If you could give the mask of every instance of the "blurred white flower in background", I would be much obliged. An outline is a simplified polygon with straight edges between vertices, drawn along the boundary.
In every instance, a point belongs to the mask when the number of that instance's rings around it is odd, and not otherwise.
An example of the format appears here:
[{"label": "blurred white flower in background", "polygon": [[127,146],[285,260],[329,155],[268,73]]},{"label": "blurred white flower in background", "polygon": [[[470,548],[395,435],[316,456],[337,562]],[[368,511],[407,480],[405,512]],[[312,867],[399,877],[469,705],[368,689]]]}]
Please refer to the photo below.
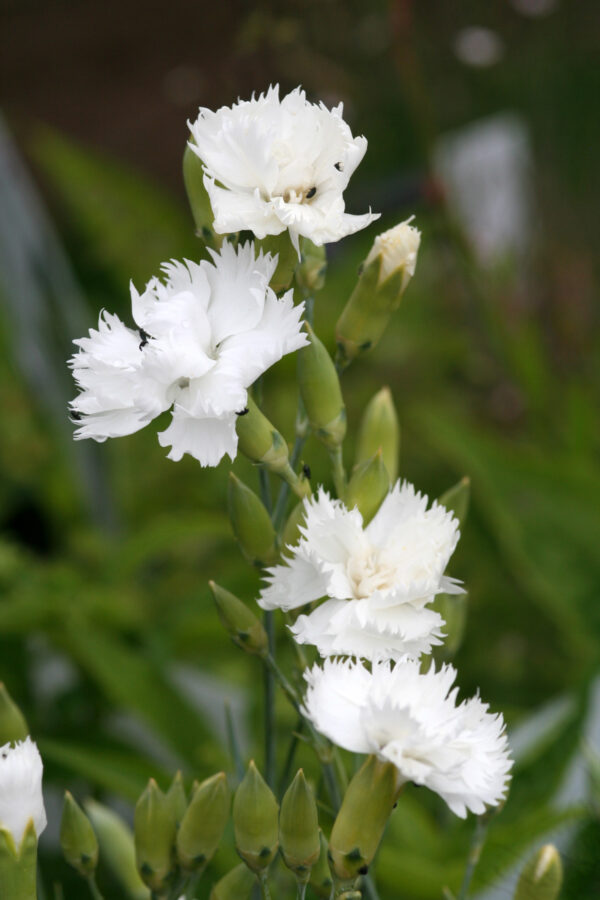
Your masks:
[{"label": "blurred white flower in background", "polygon": [[283,564],[267,570],[268,585],[261,592],[258,602],[262,608],[291,610],[326,597],[325,601],[307,615],[300,615],[291,629],[298,643],[314,644],[322,655],[345,654],[371,659],[398,659],[406,655],[417,656],[441,643],[443,618],[427,606],[439,592],[454,593],[463,592],[453,579],[443,575],[459,537],[458,522],[445,508],[436,503],[428,510],[428,500],[407,483],[396,482],[372,520],[365,529],[359,509],[350,510],[321,489],[316,497],[306,499],[306,522],[300,529],[302,537]]},{"label": "blurred white flower in background", "polygon": [[210,198],[215,219],[215,232],[224,233],[250,230],[260,239],[289,230],[291,240],[297,249],[300,235],[306,237],[318,245],[338,240],[365,227],[377,218],[377,214],[350,215],[345,212],[343,192],[366,150],[367,142],[364,137],[354,137],[342,116],[343,103],[330,110],[323,104],[312,104],[306,100],[305,92],[297,88],[280,100],[278,84],[259,96],[215,111],[201,107],[197,120],[189,125],[192,136],[189,146],[203,162],[205,171],[204,182]]},{"label": "blurred white flower in background", "polygon": [[484,68],[494,65],[502,58],[504,51],[503,42],[496,32],[488,28],[480,26],[468,26],[460,30],[456,35],[454,41],[454,51],[456,56],[462,63],[475,67]]},{"label": "blurred white flower in background", "polygon": [[268,285],[278,260],[269,254],[256,256],[252,242],[235,249],[226,242],[219,254],[213,253],[213,262],[173,262],[162,265],[165,281],[153,278],[141,295],[131,286],[133,318],[138,329],[128,328],[117,316],[102,312],[97,330],[90,330],[90,337],[74,341],[80,348],[69,363],[81,392],[71,403],[72,418],[80,424],[74,437],[99,440],[133,433],[172,406],[172,422],[158,437],[162,446],[171,446],[169,457],[177,461],[187,452],[203,465],[216,466],[226,453],[233,459],[237,452],[236,415],[245,409],[248,386],[284,355],[305,345],[306,337],[299,329],[304,304],[294,306],[292,289],[279,299]]},{"label": "blurred white flower in background", "polygon": [[36,744],[28,736],[24,741],[0,746],[0,828],[9,831],[12,835],[16,848],[20,846],[27,825],[32,819],[38,839],[46,826],[47,822],[42,793],[42,784],[43,764]]},{"label": "blurred white flower in background", "polygon": [[477,697],[456,704],[457,688],[452,688],[456,675],[453,666],[444,666],[436,673],[433,663],[428,672],[422,674],[417,661],[401,661],[392,668],[388,663],[375,664],[371,673],[359,662],[326,660],[322,668],[315,666],[305,675],[308,685],[304,709],[317,730],[338,745],[352,752],[374,754],[398,767],[398,785],[408,781],[427,787],[439,794],[457,816],[465,817],[467,810],[481,815],[488,805],[496,805],[504,798],[512,765],[502,716],[489,713],[488,706]]}]

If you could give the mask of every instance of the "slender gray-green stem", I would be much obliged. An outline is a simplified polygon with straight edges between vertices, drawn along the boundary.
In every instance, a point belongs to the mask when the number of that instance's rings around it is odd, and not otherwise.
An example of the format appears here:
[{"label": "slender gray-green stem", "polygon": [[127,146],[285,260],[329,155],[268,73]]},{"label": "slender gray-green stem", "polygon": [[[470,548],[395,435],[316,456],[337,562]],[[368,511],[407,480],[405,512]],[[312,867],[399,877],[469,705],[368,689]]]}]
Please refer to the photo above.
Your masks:
[{"label": "slender gray-green stem", "polygon": [[88,885],[92,896],[95,900],[104,900],[103,896],[99,889],[97,885],[96,879],[93,873],[87,880]]},{"label": "slender gray-green stem", "polygon": [[185,892],[185,896],[186,900],[194,900],[195,892],[196,888],[200,881],[201,875],[199,874],[191,877]]},{"label": "slender gray-green stem", "polygon": [[[265,697],[265,776],[267,784],[274,789],[276,777],[276,741],[275,718],[275,678],[273,669],[267,666],[264,673]],[[264,614],[264,625],[268,640],[269,658],[275,660],[275,634],[274,611],[268,609]]]},{"label": "slender gray-green stem", "polygon": [[297,883],[297,896],[296,900],[305,900],[306,895],[307,883]]},{"label": "slender gray-green stem", "polygon": [[343,498],[346,486],[346,476],[343,463],[342,448],[339,446],[329,451],[330,458],[332,466],[332,472],[335,489],[338,498]]},{"label": "slender gray-green stem", "polygon": [[469,890],[474,872],[479,860],[486,837],[490,818],[489,813],[482,816],[477,817],[475,826],[470,843],[468,859],[461,887],[457,896],[457,900],[466,900]]},{"label": "slender gray-green stem", "polygon": [[262,900],[271,900],[271,895],[268,886],[266,873],[261,873],[258,877],[259,882],[261,891],[261,896]]},{"label": "slender gray-green stem", "polygon": [[304,720],[302,716],[299,716],[297,725],[291,737],[289,746],[279,782],[279,796],[282,796],[287,787],[294,759],[299,742],[299,734],[302,730],[304,725]]}]

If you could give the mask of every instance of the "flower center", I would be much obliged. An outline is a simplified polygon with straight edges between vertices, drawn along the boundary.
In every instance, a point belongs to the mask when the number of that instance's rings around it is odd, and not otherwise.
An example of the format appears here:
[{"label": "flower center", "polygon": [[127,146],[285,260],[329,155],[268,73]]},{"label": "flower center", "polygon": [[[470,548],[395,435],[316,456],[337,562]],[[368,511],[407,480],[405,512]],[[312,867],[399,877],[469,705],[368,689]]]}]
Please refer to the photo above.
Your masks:
[{"label": "flower center", "polygon": [[296,204],[300,204],[313,199],[318,191],[315,185],[304,188],[306,187],[289,188],[284,190],[281,196],[286,203]]},{"label": "flower center", "polygon": [[351,557],[347,565],[347,573],[353,587],[353,593],[354,599],[366,599],[376,591],[385,591],[393,588],[395,581],[395,568],[383,559],[379,550],[369,548],[362,553]]}]

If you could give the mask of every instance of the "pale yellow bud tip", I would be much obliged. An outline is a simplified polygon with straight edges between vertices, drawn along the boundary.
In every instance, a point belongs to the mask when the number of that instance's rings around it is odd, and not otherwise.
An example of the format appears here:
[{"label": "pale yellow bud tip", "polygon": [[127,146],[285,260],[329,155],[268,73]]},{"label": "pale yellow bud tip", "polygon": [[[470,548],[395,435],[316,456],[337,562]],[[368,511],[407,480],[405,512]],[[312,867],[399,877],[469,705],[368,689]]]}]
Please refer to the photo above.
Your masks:
[{"label": "pale yellow bud tip", "polygon": [[417,228],[409,224],[410,218],[376,237],[373,245],[365,261],[366,267],[381,255],[381,267],[378,284],[382,283],[401,267],[404,271],[402,289],[404,289],[415,271],[417,256],[420,244],[421,234]]}]

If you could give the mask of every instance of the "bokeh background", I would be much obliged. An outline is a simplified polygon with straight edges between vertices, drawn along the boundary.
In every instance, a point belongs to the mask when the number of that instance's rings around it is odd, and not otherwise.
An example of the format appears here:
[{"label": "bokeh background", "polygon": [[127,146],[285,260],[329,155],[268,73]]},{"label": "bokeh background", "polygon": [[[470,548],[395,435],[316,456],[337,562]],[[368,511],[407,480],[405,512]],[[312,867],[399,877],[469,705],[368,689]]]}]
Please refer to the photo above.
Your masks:
[{"label": "bokeh background", "polygon": [[[352,463],[352,431],[365,404],[382,383],[391,386],[402,423],[401,474],[434,497],[467,474],[473,487],[470,515],[450,571],[469,585],[469,612],[464,641],[456,657],[464,697],[478,690],[509,722],[517,764],[510,800],[491,827],[473,893],[486,900],[510,898],[516,866],[525,854],[549,839],[557,841],[566,861],[565,899],[600,896],[599,801],[592,775],[600,741],[600,520],[597,275],[600,121],[598,114],[600,8],[595,0],[464,0],[319,0],[256,2],[2,0],[0,72],[0,677],[23,708],[44,756],[51,827],[43,838],[42,896],[54,900],[53,884],[62,882],[66,900],[80,896],[81,885],[57,856],[57,823],[63,787],[105,799],[126,816],[150,773],[166,784],[175,767],[203,778],[231,760],[224,711],[227,702],[242,753],[260,758],[260,667],[229,645],[209,600],[208,577],[251,600],[259,584],[233,543],[224,505],[228,468],[201,470],[191,458],[173,465],[156,442],[155,428],[103,445],[74,444],[65,406],[74,392],[66,365],[71,340],[94,325],[103,306],[127,318],[129,279],[142,287],[164,259],[200,254],[180,177],[187,118],[278,82],[284,92],[302,83],[311,99],[340,102],[354,133],[367,135],[370,147],[347,193],[348,211],[380,210],[385,228],[414,213],[424,236],[417,275],[380,345],[343,376],[351,430],[345,457]],[[409,788],[394,818],[377,867],[384,898],[432,900],[459,883],[472,825],[451,820],[437,800]],[[330,275],[316,302],[316,330],[332,348],[334,326],[380,223],[328,250]],[[265,384],[266,410],[284,433],[293,436],[294,360],[284,360]],[[317,479],[328,480],[326,459],[312,442],[304,453]],[[282,741],[296,723],[282,701],[279,716]],[[108,897],[126,897],[107,871],[100,873]],[[238,460],[235,470],[254,487],[257,474]],[[225,851],[214,862],[216,874],[234,861]],[[301,747],[297,759],[315,771],[309,749]]]}]

